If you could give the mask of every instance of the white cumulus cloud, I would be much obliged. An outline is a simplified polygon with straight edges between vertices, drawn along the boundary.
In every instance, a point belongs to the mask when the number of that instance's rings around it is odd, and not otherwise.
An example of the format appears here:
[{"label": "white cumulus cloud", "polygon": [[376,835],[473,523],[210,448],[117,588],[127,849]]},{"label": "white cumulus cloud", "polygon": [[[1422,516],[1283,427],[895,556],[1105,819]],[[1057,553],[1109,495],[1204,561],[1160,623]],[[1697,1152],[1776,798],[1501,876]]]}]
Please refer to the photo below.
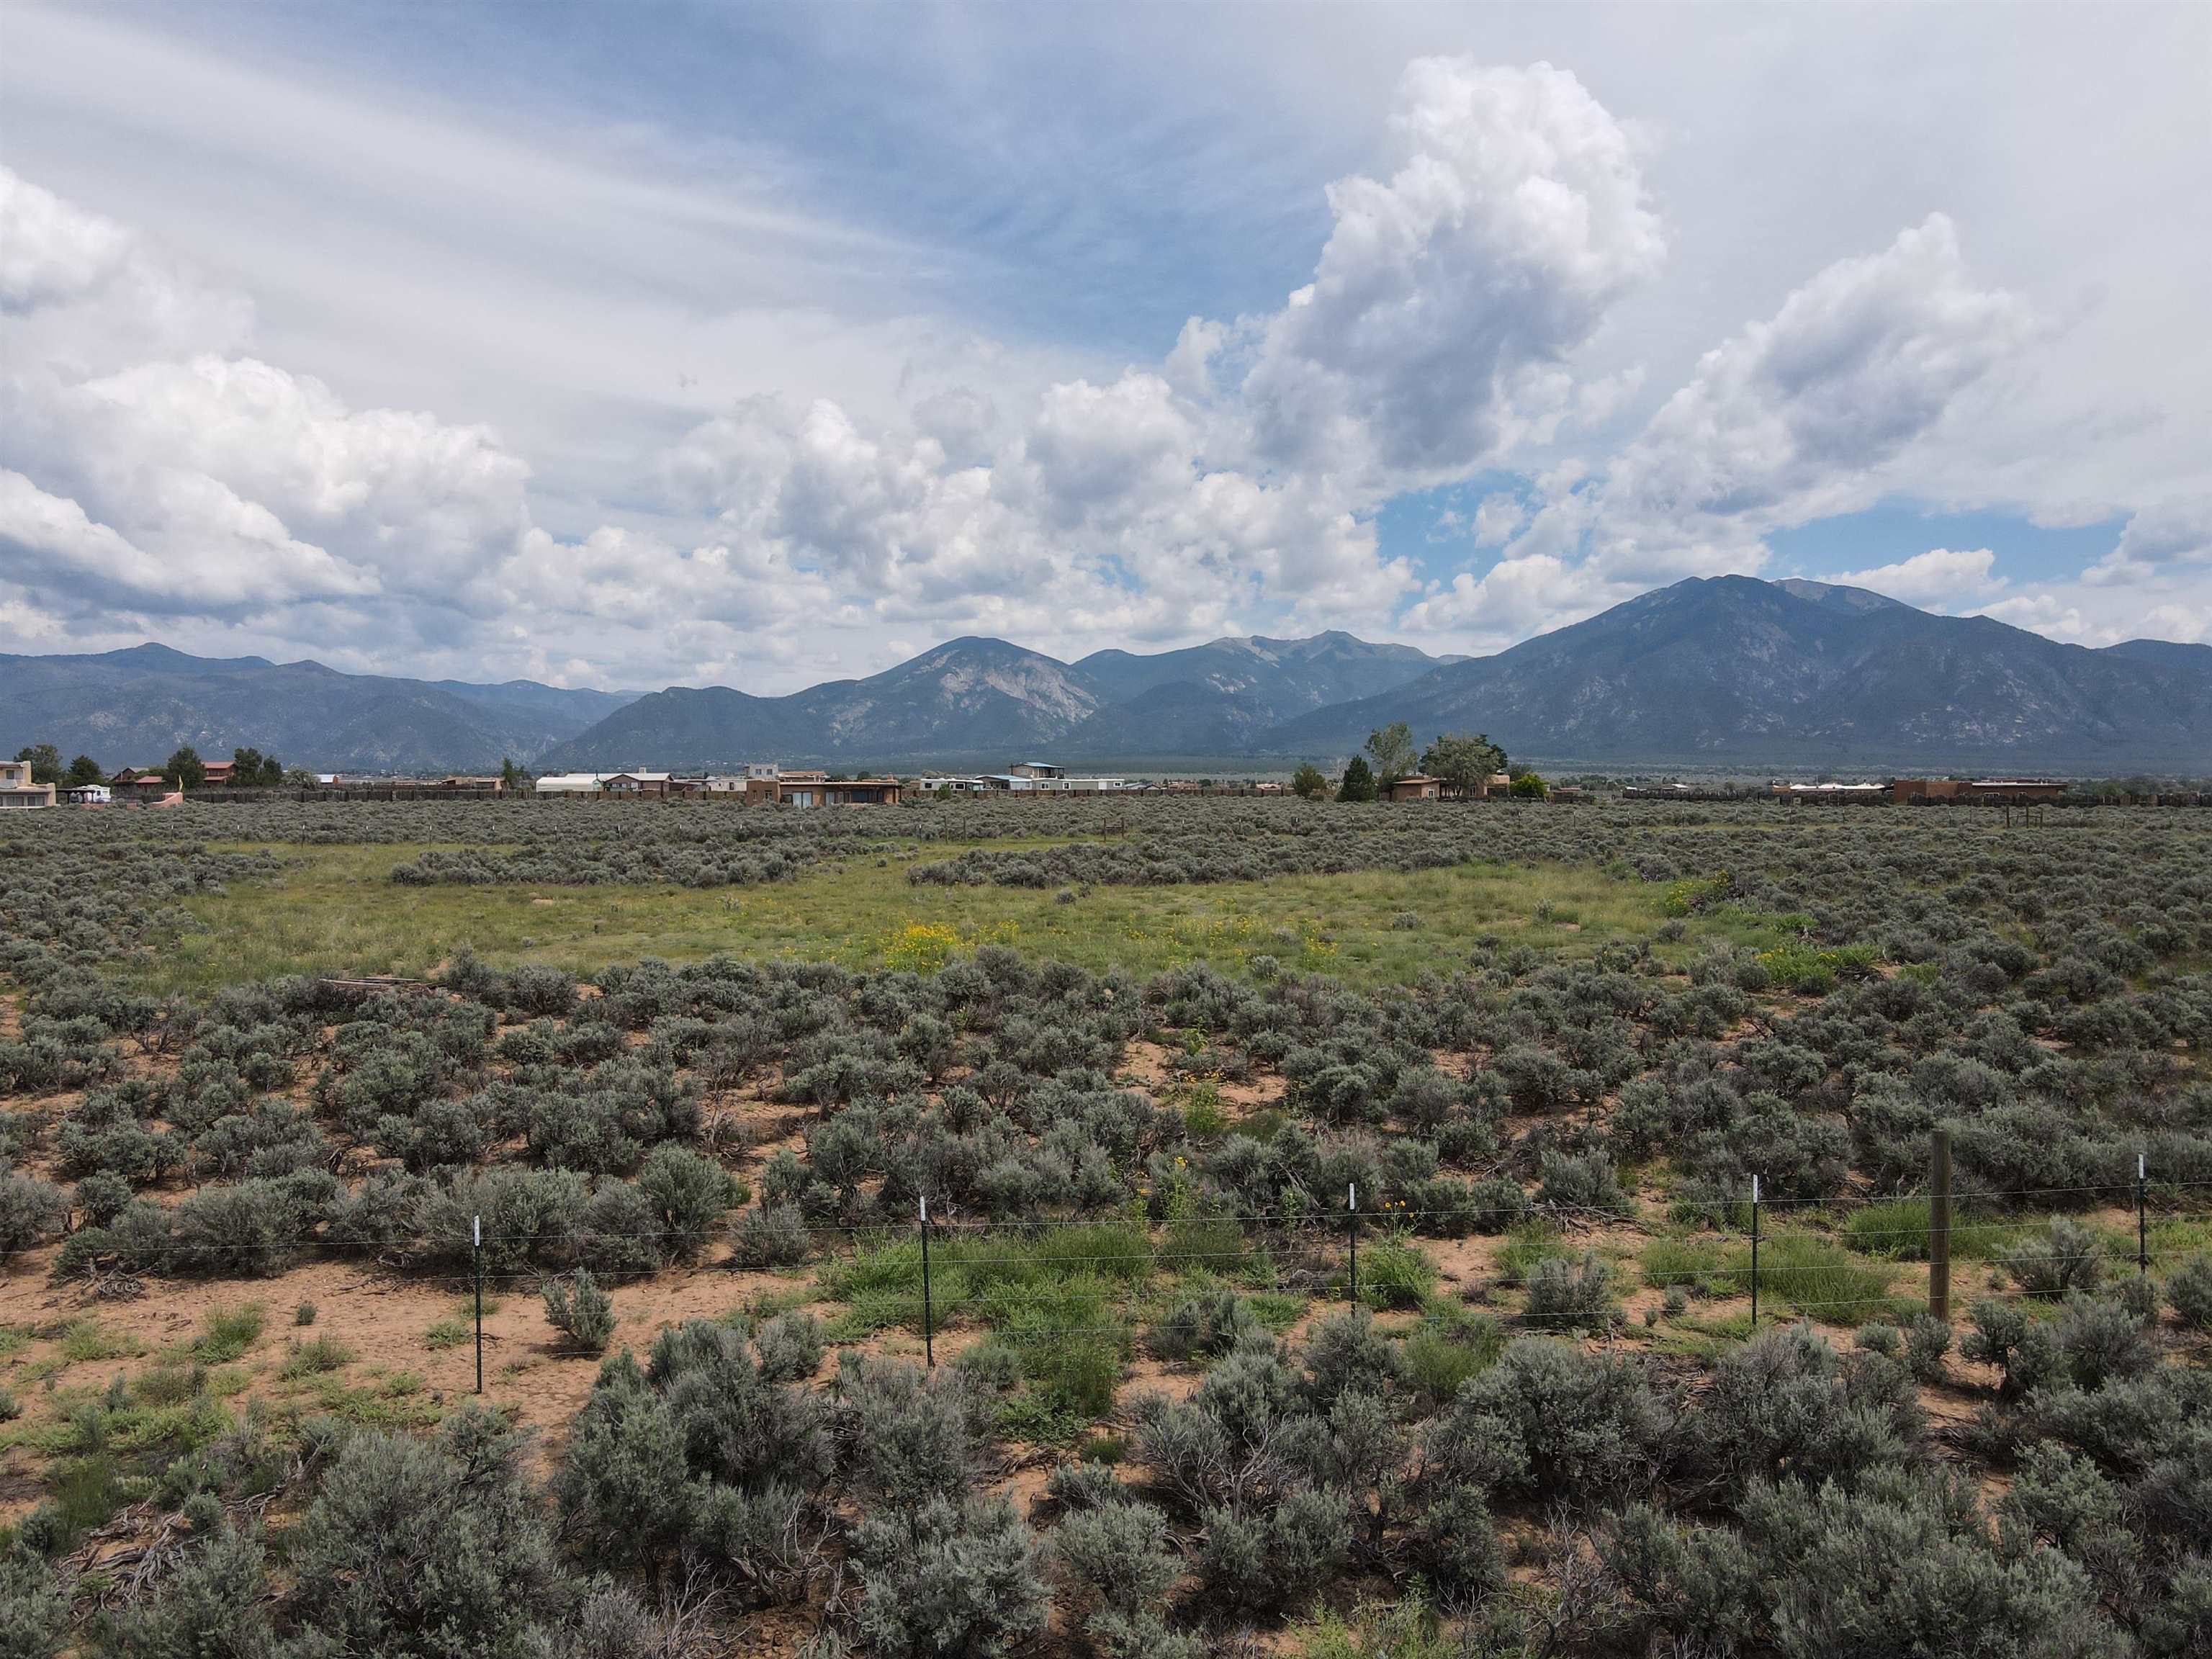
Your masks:
[{"label": "white cumulus cloud", "polygon": [[1989,598],[2006,586],[2006,580],[1993,574],[1996,556],[1990,549],[1953,550],[1936,548],[1884,566],[1824,576],[1819,580],[1840,585],[1863,587],[1923,608],[1941,607],[1948,604]]},{"label": "white cumulus cloud", "polygon": [[1410,478],[1455,476],[1550,432],[1571,405],[1577,384],[1568,363],[1625,294],[1657,272],[1666,246],[1628,134],[1572,74],[1542,63],[1527,69],[1485,66],[1465,58],[1423,58],[1407,68],[1391,123],[1402,157],[1389,179],[1351,177],[1329,187],[1334,227],[1312,280],[1261,327],[1256,358],[1242,386],[1259,453],[1275,463]]}]

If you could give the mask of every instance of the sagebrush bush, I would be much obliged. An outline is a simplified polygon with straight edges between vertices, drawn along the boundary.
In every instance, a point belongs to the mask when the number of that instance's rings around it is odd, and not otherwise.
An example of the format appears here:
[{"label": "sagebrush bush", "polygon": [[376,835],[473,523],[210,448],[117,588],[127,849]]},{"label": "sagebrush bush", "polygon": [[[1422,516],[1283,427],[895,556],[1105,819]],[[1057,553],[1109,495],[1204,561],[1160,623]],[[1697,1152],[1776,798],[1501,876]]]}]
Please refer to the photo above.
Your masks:
[{"label": "sagebrush bush", "polygon": [[60,1189],[52,1183],[35,1177],[7,1175],[0,1176],[0,1254],[11,1254],[28,1249],[59,1228],[67,1207]]},{"label": "sagebrush bush", "polygon": [[287,1543],[295,1582],[290,1606],[305,1625],[351,1647],[400,1659],[434,1659],[458,1652],[522,1653],[545,1637],[542,1619],[565,1605],[572,1589],[520,1468],[519,1440],[495,1413],[469,1405],[428,1439],[363,1430],[348,1435]]},{"label": "sagebrush bush", "polygon": [[757,1269],[790,1266],[804,1261],[811,1250],[811,1237],[804,1215],[796,1206],[788,1205],[769,1206],[765,1203],[744,1210],[732,1232],[732,1261],[737,1267]]},{"label": "sagebrush bush", "polygon": [[1576,1328],[1600,1330],[1620,1321],[1620,1308],[1612,1293],[1612,1272],[1609,1265],[1593,1252],[1585,1252],[1578,1262],[1559,1255],[1540,1260],[1529,1274],[1526,1288],[1525,1316],[1533,1326],[1558,1333]]},{"label": "sagebrush bush", "polygon": [[2167,1299],[2180,1323],[2195,1329],[2212,1329],[2212,1255],[2201,1252],[2190,1257],[2167,1278],[2166,1288]]},{"label": "sagebrush bush", "polygon": [[908,1513],[871,1515],[853,1533],[854,1565],[861,1583],[857,1626],[872,1650],[892,1659],[931,1659],[1004,1654],[1044,1627],[1049,1596],[1039,1569],[1037,1543],[1006,1499],[953,1499],[941,1495],[927,1498]]},{"label": "sagebrush bush", "polygon": [[2057,1296],[2070,1291],[2094,1289],[2104,1279],[2104,1249],[2094,1232],[2068,1218],[2059,1215],[2051,1219],[2045,1232],[2002,1251],[1998,1260],[2016,1285],[2032,1295]]},{"label": "sagebrush bush", "polygon": [[1066,1516],[1052,1534],[1052,1547],[1092,1610],[1103,1610],[1131,1618],[1158,1608],[1181,1575],[1181,1566],[1170,1547],[1165,1515],[1151,1505],[1123,1498],[1087,1505]]},{"label": "sagebrush bush", "polygon": [[612,1336],[617,1321],[611,1297],[595,1283],[587,1269],[579,1268],[571,1285],[558,1279],[548,1280],[542,1295],[547,1319],[577,1349],[592,1355],[601,1353]]},{"label": "sagebrush bush", "polygon": [[1229,1612],[1249,1614],[1272,1613],[1304,1601],[1338,1571],[1352,1545],[1352,1529],[1344,1499],[1332,1492],[1308,1488],[1292,1491],[1263,1510],[1212,1509],[1206,1515],[1197,1565],[1204,1595],[1210,1603]]}]

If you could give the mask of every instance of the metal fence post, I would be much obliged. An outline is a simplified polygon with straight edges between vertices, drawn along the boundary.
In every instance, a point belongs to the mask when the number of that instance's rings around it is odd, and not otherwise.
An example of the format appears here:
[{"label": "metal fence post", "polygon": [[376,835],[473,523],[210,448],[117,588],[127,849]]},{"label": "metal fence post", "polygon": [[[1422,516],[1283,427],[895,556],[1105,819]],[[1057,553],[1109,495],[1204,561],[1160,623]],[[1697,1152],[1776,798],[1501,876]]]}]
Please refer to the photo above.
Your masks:
[{"label": "metal fence post", "polygon": [[476,1393],[480,1395],[483,1392],[483,1288],[481,1215],[472,1217],[472,1271],[474,1294]]},{"label": "metal fence post", "polygon": [[1939,1128],[1933,1132],[1930,1200],[1929,1311],[1933,1317],[1948,1324],[1950,1319],[1952,1194],[1952,1148],[1949,1131]]},{"label": "metal fence post", "polygon": [[2147,1158],[2145,1153],[2139,1151],[2136,1194],[2138,1228],[2138,1261],[2139,1274],[2148,1274],[2146,1188],[2147,1182]]},{"label": "metal fence post", "polygon": [[1357,1252],[1358,1238],[1356,1182],[1348,1183],[1347,1200],[1347,1229],[1349,1245],[1349,1262],[1348,1289],[1350,1301],[1356,1305],[1358,1299],[1358,1260]]},{"label": "metal fence post", "polygon": [[926,1194],[920,1197],[919,1206],[922,1273],[926,1368],[933,1370],[933,1311],[931,1281],[930,1243],[930,1228]]},{"label": "metal fence post", "polygon": [[1756,1173],[1752,1176],[1750,1295],[1751,1304],[1750,1320],[1752,1328],[1755,1330],[1759,1312],[1759,1251],[1760,1238],[1760,1177]]}]

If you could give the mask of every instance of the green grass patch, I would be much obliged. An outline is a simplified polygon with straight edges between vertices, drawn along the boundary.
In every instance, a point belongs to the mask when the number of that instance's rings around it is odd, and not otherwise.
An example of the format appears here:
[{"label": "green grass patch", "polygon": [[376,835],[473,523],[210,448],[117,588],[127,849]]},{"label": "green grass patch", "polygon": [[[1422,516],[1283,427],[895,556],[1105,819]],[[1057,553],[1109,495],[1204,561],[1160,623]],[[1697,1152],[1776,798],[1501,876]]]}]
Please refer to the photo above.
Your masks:
[{"label": "green grass patch", "polygon": [[1244,1299],[1262,1327],[1279,1337],[1285,1334],[1304,1315],[1310,1304],[1308,1297],[1291,1293],[1263,1291],[1248,1293]]},{"label": "green grass patch", "polygon": [[424,1346],[434,1351],[442,1351],[467,1343],[472,1339],[473,1322],[456,1316],[448,1316],[434,1322],[425,1331]]},{"label": "green grass patch", "polygon": [[1000,1436],[1008,1441],[1042,1446],[1068,1444],[1087,1431],[1091,1419],[1042,1389],[1023,1386],[1007,1396],[1000,1405],[997,1425]]},{"label": "green grass patch", "polygon": [[2148,1223],[2146,1243],[2154,1263],[2164,1259],[2170,1267],[2178,1266],[2181,1258],[2201,1251],[2212,1250],[2212,1216],[2171,1217],[2154,1218]]},{"label": "green grass patch", "polygon": [[266,1326],[266,1310],[260,1303],[250,1303],[234,1307],[211,1309],[204,1317],[201,1333],[191,1346],[194,1355],[206,1364],[227,1364],[240,1358],[259,1340]]},{"label": "green grass patch", "polygon": [[1726,1249],[1719,1240],[1707,1237],[1656,1237],[1647,1243],[1638,1255],[1638,1265],[1644,1284],[1661,1290],[1678,1285],[1700,1294],[1708,1293],[1721,1285],[1726,1268]]},{"label": "green grass patch", "polygon": [[[1868,1322],[1889,1303],[1893,1269],[1865,1260],[1831,1239],[1807,1234],[1778,1234],[1761,1240],[1757,1266],[1760,1305],[1804,1314],[1821,1322],[1851,1327]],[[1752,1281],[1750,1250],[1747,1243],[1730,1251],[1727,1286],[1736,1294],[1749,1296]]]},{"label": "green grass patch", "polygon": [[1874,945],[1861,944],[1824,948],[1804,940],[1795,940],[1759,952],[1757,958],[1774,986],[1810,995],[1826,995],[1841,978],[1863,978],[1870,973],[1880,955]]},{"label": "green grass patch", "polygon": [[[1030,1237],[1017,1233],[935,1233],[930,1249],[930,1303],[939,1329],[963,1322],[1005,1323],[1032,1304],[1042,1307],[1104,1285],[1124,1290],[1149,1284],[1161,1271],[1164,1257],[1144,1228],[1127,1223],[1102,1223],[1050,1229]],[[899,1326],[921,1330],[924,1315],[921,1246],[918,1238],[908,1236],[862,1248],[853,1258],[825,1266],[819,1280],[823,1292],[848,1304],[838,1326],[847,1333]]]},{"label": "green grass patch", "polygon": [[1509,1284],[1523,1284],[1537,1265],[1547,1258],[1571,1256],[1578,1254],[1568,1247],[1555,1225],[1548,1221],[1538,1218],[1518,1223],[1508,1231],[1498,1256],[1499,1277]]},{"label": "green grass patch", "polygon": [[[1841,1233],[1846,1244],[1863,1255],[1891,1261],[1928,1261],[1933,1213],[1931,1201],[1924,1195],[1910,1195],[1869,1204],[1850,1213],[1844,1219]],[[1954,1208],[1951,1233],[1951,1249],[1953,1261],[1992,1261],[2027,1231],[2022,1224],[1960,1218]]]},{"label": "green grass patch", "polygon": [[404,1370],[352,1382],[336,1370],[311,1374],[299,1380],[301,1399],[310,1408],[368,1426],[390,1429],[425,1427],[437,1423],[443,1413],[441,1407],[428,1397],[423,1378],[417,1373]]},{"label": "green grass patch", "polygon": [[1436,1292],[1439,1273],[1430,1257],[1409,1239],[1385,1237],[1358,1252],[1358,1298],[1367,1306],[1379,1310],[1420,1308]]},{"label": "green grass patch", "polygon": [[[1355,984],[1405,983],[1462,966],[1467,937],[1484,930],[1557,958],[1588,957],[1609,943],[1644,940],[1666,919],[1662,887],[1585,866],[1478,863],[1419,872],[1374,870],[1169,887],[1100,887],[1064,905],[1050,890],[909,884],[904,859],[836,859],[792,880],[741,889],[513,884],[412,888],[389,882],[390,869],[428,849],[414,844],[304,846],[239,843],[234,851],[277,851],[286,861],[278,873],[182,902],[199,925],[127,967],[134,984],[158,994],[195,993],[300,972],[422,975],[465,941],[498,967],[543,961],[586,976],[609,963],[650,956],[680,963],[725,951],[756,958],[830,961],[854,969],[883,967],[910,947],[915,928],[966,948],[980,939],[1012,944],[1031,956],[1144,974],[1199,961],[1238,974],[1263,955],[1288,970],[1327,972]],[[1745,925],[1698,913],[1661,951],[1669,961],[1688,960],[1711,939],[1733,939]],[[1454,918],[1452,927],[1401,928],[1396,919],[1405,914]],[[1000,851],[1075,840],[1050,836],[977,843]],[[945,841],[923,850],[930,860],[957,856],[964,844]],[[1572,928],[1534,921],[1537,911],[1578,919]]]},{"label": "green grass patch", "polygon": [[143,1352],[145,1348],[132,1339],[109,1331],[96,1320],[87,1318],[73,1321],[61,1334],[58,1344],[58,1355],[65,1364],[79,1364],[133,1356]]},{"label": "green grass patch", "polygon": [[354,1362],[357,1357],[354,1349],[330,1336],[319,1336],[291,1344],[279,1374],[287,1380],[296,1380],[335,1371]]},{"label": "green grass patch", "polygon": [[1503,1351],[1509,1339],[1501,1322],[1492,1315],[1454,1313],[1433,1315],[1402,1342],[1401,1352],[1407,1385],[1419,1395],[1437,1407],[1452,1399],[1462,1383],[1488,1368]]}]

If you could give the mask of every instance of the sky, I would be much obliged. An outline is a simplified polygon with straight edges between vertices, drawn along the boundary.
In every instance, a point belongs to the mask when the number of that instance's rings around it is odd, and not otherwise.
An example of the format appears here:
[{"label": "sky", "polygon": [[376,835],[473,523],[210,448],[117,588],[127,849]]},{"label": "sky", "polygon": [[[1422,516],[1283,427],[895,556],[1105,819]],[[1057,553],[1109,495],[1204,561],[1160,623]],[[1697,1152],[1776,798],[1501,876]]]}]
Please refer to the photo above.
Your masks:
[{"label": "sky", "polygon": [[2212,643],[2212,7],[857,6],[188,3],[0,3],[0,641],[18,653],[96,651],[140,642],[391,673],[634,689],[719,683],[765,694],[878,671],[956,635],[994,635],[1059,657],[1337,628],[1439,652],[1490,653],[1674,580],[1729,573],[1834,580],[2094,647],[2140,635]]}]

